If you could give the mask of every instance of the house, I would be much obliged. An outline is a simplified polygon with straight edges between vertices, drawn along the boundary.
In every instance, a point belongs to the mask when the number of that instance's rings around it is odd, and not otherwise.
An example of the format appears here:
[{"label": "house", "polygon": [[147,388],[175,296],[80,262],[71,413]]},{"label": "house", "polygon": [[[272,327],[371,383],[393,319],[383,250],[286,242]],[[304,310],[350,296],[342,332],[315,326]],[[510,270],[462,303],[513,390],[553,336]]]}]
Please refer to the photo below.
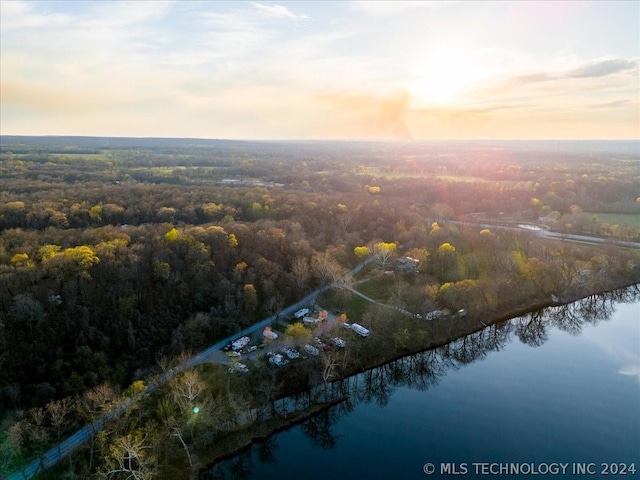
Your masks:
[{"label": "house", "polygon": [[396,269],[401,272],[408,273],[416,273],[418,268],[419,260],[408,256],[404,256],[397,259]]}]

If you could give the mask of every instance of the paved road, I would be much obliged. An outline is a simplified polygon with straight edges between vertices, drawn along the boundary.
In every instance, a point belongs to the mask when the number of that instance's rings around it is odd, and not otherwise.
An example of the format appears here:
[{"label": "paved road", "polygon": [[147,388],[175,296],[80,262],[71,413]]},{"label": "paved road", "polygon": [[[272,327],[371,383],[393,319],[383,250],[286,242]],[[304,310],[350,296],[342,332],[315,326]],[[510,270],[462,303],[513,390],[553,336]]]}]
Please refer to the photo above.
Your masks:
[{"label": "paved road", "polygon": [[[22,469],[9,475],[5,480],[29,480],[37,474],[53,466],[76,450],[96,433],[102,430],[105,424],[111,420],[121,415],[142,396],[153,392],[176,375],[194,366],[205,363],[228,363],[228,359],[219,355],[221,349],[239,336],[238,334],[234,334],[205,349],[181,364],[157,377],[153,382],[149,384],[144,392],[128,399],[117,407],[89,425],[79,430],[56,446],[53,447],[40,457],[32,461]],[[332,286],[328,285],[313,292],[297,302],[284,309],[277,314],[269,317],[243,330],[239,335],[248,335],[273,324],[278,316],[285,316],[293,313],[299,309],[314,303],[318,296]],[[370,258],[356,266],[351,272],[352,276],[358,272],[374,259]]]},{"label": "paved road", "polygon": [[[9,475],[5,480],[27,480],[39,473],[53,466],[68,456],[96,433],[100,431],[106,423],[122,414],[143,395],[154,392],[158,388],[179,373],[200,364],[213,362],[220,363],[227,363],[228,359],[220,355],[220,350],[239,336],[235,334],[228,337],[207,348],[183,363],[156,378],[143,393],[126,401],[91,424],[79,430],[56,446],[28,464],[24,468]],[[608,243],[628,248],[640,249],[640,242],[619,241],[606,238],[561,233],[549,231],[532,224],[502,225],[478,222],[448,220],[451,224],[467,225],[498,230],[521,231],[527,231],[544,238],[585,243],[602,244]],[[246,329],[242,330],[241,335],[248,335],[273,324],[279,315],[286,316],[303,307],[314,303],[318,295],[331,286],[327,286],[313,292],[296,303],[285,308],[277,315],[270,316]],[[355,274],[374,259],[369,258],[352,270],[351,275]],[[381,305],[381,303],[355,290],[350,289],[357,295],[371,302]],[[398,309],[404,314],[413,315],[407,311]]]}]

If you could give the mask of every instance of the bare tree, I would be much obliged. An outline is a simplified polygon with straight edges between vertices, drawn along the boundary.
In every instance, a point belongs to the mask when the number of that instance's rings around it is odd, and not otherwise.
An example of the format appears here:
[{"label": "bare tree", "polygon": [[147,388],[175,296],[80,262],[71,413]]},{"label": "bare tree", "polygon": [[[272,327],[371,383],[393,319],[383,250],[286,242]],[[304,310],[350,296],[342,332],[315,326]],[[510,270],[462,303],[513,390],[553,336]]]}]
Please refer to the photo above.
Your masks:
[{"label": "bare tree", "polygon": [[307,258],[303,257],[295,257],[292,263],[291,271],[295,279],[297,288],[299,293],[302,293],[304,290],[310,277],[310,267]]},{"label": "bare tree", "polygon": [[132,433],[117,437],[113,443],[109,445],[107,463],[98,474],[99,478],[112,479],[143,480],[150,480],[154,478],[157,470],[157,459],[148,440],[148,432],[143,434],[138,430]]},{"label": "bare tree", "polygon": [[190,451],[186,442],[184,438],[182,426],[180,424],[174,417],[168,419],[167,424],[169,430],[169,434],[174,437],[179,439],[187,456],[191,472],[195,471],[194,470],[194,463]]},{"label": "bare tree", "polygon": [[179,406],[182,412],[192,411],[196,398],[206,390],[206,385],[201,379],[199,374],[196,370],[192,369],[186,371],[172,379],[170,383],[169,382],[172,397]]},{"label": "bare tree", "polygon": [[393,242],[379,242],[374,245],[372,251],[373,255],[379,263],[382,268],[386,268],[388,265],[391,259],[396,252],[397,244]]}]

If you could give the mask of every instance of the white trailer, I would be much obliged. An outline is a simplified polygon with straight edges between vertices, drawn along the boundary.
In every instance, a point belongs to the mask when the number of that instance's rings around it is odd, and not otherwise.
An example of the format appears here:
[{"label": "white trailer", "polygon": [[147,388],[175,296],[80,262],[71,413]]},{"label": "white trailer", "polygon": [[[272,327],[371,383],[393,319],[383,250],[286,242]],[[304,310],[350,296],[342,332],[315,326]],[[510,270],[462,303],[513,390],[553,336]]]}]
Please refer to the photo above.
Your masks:
[{"label": "white trailer", "polygon": [[232,349],[236,351],[240,350],[250,343],[250,338],[245,336],[240,338],[232,343]]},{"label": "white trailer", "polygon": [[304,316],[303,318],[303,322],[305,325],[314,327],[318,325],[319,323],[319,319],[307,316]]},{"label": "white trailer", "polygon": [[299,320],[310,313],[310,309],[308,308],[302,308],[294,313],[294,317]]},{"label": "white trailer", "polygon": [[362,326],[354,322],[351,326],[351,330],[355,331],[358,334],[363,337],[365,337],[369,336],[370,332],[369,330]]}]

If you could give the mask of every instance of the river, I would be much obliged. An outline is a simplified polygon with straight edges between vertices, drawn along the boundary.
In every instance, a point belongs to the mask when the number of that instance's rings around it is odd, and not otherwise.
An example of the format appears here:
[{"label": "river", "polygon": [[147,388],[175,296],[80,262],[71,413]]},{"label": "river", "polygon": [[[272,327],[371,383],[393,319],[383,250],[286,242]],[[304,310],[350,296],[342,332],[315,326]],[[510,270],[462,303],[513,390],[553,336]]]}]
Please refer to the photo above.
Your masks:
[{"label": "river", "polygon": [[553,478],[611,477],[640,478],[640,300],[637,286],[608,295],[596,296],[569,305],[544,310],[498,324],[437,349],[404,358],[333,385],[350,399],[304,423],[279,433],[233,458],[216,464],[199,478],[234,479],[392,479],[520,477]]}]

